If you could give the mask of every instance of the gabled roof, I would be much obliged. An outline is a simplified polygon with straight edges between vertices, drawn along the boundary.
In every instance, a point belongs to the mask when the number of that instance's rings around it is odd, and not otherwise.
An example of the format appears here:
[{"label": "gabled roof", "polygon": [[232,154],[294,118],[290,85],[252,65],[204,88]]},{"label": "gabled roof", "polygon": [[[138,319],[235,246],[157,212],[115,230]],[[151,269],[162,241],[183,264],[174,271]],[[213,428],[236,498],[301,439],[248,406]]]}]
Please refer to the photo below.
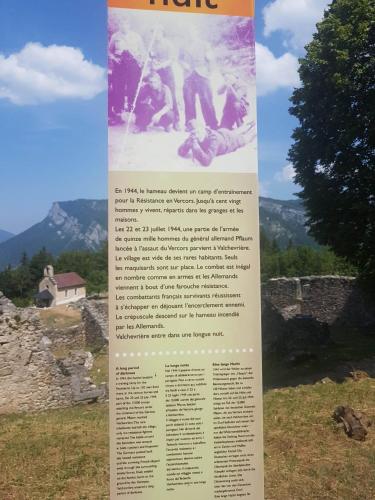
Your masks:
[{"label": "gabled roof", "polygon": [[84,286],[87,282],[76,273],[75,272],[71,272],[69,273],[55,274],[53,278],[55,281],[57,285],[58,289],[71,287]]}]

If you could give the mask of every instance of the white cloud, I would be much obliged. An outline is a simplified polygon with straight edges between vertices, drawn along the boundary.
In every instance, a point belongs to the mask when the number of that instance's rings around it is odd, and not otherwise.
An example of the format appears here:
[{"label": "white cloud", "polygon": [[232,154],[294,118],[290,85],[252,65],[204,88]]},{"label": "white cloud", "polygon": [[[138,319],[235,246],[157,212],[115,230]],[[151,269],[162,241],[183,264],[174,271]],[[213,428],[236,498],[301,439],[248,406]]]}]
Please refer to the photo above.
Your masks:
[{"label": "white cloud", "polygon": [[55,45],[45,46],[38,43],[28,43],[22,50],[7,57],[0,54],[0,98],[6,99],[17,105],[29,105],[56,101],[62,99],[91,99],[106,89],[106,71],[101,67],[86,60],[81,50],[72,47]]},{"label": "white cloud", "polygon": [[287,37],[285,44],[290,47],[296,50],[302,49],[312,38],[316,25],[323,17],[324,11],[331,1],[328,0],[275,0],[264,6],[263,13],[265,26],[264,31],[266,37],[277,31],[281,31],[285,33]]},{"label": "white cloud", "polygon": [[292,88],[298,86],[300,82],[298,72],[298,59],[288,52],[284,54],[279,58],[275,57],[269,48],[257,42],[256,47],[257,71],[257,83],[258,95],[262,96],[270,93],[280,88]]},{"label": "white cloud", "polygon": [[264,181],[266,182],[259,182],[259,195],[263,197],[268,197],[270,193],[269,190],[270,182],[268,181]]},{"label": "white cloud", "polygon": [[282,183],[286,183],[293,182],[295,177],[296,173],[292,165],[290,164],[287,165],[280,170],[282,171],[277,172],[274,177],[277,182]]}]

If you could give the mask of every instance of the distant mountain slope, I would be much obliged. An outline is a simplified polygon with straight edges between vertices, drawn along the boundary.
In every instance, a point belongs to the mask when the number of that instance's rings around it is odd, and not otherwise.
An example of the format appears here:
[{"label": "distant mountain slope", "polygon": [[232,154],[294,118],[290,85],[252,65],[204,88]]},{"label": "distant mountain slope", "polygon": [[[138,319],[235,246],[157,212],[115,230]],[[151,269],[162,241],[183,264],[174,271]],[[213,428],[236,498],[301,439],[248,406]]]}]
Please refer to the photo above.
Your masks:
[{"label": "distant mountain slope", "polygon": [[44,247],[54,255],[59,255],[62,251],[81,249],[97,250],[103,241],[108,238],[107,227],[107,200],[77,200],[65,202],[57,202],[53,204],[46,218],[18,235],[0,244],[0,270],[9,264],[17,266],[24,251],[30,257]]},{"label": "distant mountain slope", "polygon": [[[85,249],[96,250],[108,238],[107,225],[107,200],[78,200],[65,202],[57,202],[53,204],[46,218],[41,222],[33,226],[24,232],[0,244],[0,270],[9,264],[17,265],[24,250],[30,257],[44,247],[56,256],[64,251],[78,249]],[[317,246],[316,242],[307,235],[305,212],[300,201],[296,200],[283,201],[266,198],[260,198],[260,219],[261,225],[269,239],[275,239],[281,248],[285,248],[291,239],[295,245],[302,245]]]},{"label": "distant mountain slope", "polygon": [[305,210],[300,200],[278,200],[260,197],[260,223],[265,232],[266,236],[271,240],[275,239],[280,247],[285,248],[288,244],[290,240],[295,245],[304,245],[316,247],[318,246],[317,242],[307,234]]},{"label": "distant mountain slope", "polygon": [[0,229],[0,243],[5,242],[7,240],[8,240],[14,236],[15,235],[7,231],[3,230]]}]

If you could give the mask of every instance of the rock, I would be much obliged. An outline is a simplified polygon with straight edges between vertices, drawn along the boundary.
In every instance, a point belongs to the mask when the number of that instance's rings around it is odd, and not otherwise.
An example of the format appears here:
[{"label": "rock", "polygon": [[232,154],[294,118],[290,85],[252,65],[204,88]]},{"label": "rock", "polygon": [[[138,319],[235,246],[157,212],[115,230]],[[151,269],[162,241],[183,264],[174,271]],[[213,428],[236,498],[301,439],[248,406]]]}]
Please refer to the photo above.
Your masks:
[{"label": "rock", "polygon": [[84,324],[84,332],[87,345],[99,348],[108,345],[109,337],[108,312],[108,300],[84,300],[82,304],[82,317]]},{"label": "rock", "polygon": [[334,383],[333,380],[328,377],[325,377],[319,381],[323,384],[330,384]]},{"label": "rock", "polygon": [[5,297],[1,291],[0,292],[0,315],[11,314],[9,313],[14,313],[17,309],[11,301]]},{"label": "rock", "polygon": [[12,375],[13,371],[11,367],[7,366],[9,367],[4,367],[0,368],[0,377],[5,377],[11,375]]},{"label": "rock", "polygon": [[361,380],[370,378],[368,373],[362,370],[353,370],[355,371],[351,371],[350,374],[351,378],[355,381],[359,381]]},{"label": "rock", "polygon": [[335,409],[333,415],[333,419],[344,427],[344,430],[348,437],[358,441],[365,441],[366,437],[368,433],[367,428],[371,426],[371,422],[365,414],[359,411],[356,411],[351,408],[347,406],[340,406]]},{"label": "rock", "polygon": [[94,362],[94,358],[90,351],[86,353],[87,357],[85,361],[84,365],[87,370],[91,370],[93,368]]},{"label": "rock", "polygon": [[299,314],[310,316],[319,321],[331,325],[345,325],[359,329],[365,333],[373,334],[375,323],[375,303],[374,298],[363,290],[355,278],[343,276],[309,276],[298,278],[282,278],[272,279],[265,283],[262,288],[263,304],[267,303],[271,305],[288,319]]},{"label": "rock", "polygon": [[0,293],[0,361],[0,414],[43,410],[70,406],[78,402],[103,401],[107,398],[107,390],[103,387],[95,387],[89,375],[89,369],[93,363],[92,354],[82,351],[74,351],[67,357],[63,359],[56,359],[51,350],[52,342],[46,335],[41,323],[38,312],[34,309],[18,309]]},{"label": "rock", "polygon": [[44,349],[49,348],[52,344],[51,340],[46,336],[43,336],[40,344],[42,349]]},{"label": "rock", "polygon": [[25,366],[29,364],[31,360],[32,355],[32,351],[27,349],[24,349],[18,354],[19,358],[20,365]]},{"label": "rock", "polygon": [[264,302],[262,309],[262,340],[263,350],[264,354],[271,354],[275,352],[278,344],[282,338],[286,335],[285,321],[279,310],[269,302]]},{"label": "rock", "polygon": [[64,328],[52,328],[45,331],[45,334],[49,339],[51,343],[51,348],[54,349],[74,350],[81,349],[85,344],[85,339],[82,324],[79,324]]},{"label": "rock", "polygon": [[281,314],[285,320],[289,320],[292,319],[297,316],[300,315],[301,311],[301,309],[299,305],[290,305],[292,306],[283,307],[280,311]]}]

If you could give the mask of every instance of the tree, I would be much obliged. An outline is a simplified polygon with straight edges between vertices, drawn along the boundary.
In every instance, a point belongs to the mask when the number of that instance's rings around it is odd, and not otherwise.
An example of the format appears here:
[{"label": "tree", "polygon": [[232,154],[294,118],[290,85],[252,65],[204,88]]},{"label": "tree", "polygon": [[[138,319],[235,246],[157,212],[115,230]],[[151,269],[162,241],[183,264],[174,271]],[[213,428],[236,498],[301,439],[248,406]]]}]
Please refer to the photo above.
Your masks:
[{"label": "tree", "polygon": [[266,234],[263,228],[264,227],[260,227],[260,248],[261,252],[265,253],[269,253],[271,250],[271,243]]},{"label": "tree", "polygon": [[21,256],[20,263],[21,266],[25,266],[24,267],[29,265],[29,261],[28,256],[26,252],[23,252]]},{"label": "tree", "polygon": [[300,62],[301,87],[295,90],[291,99],[292,105],[290,111],[300,122],[293,135],[294,142],[288,155],[296,171],[295,181],[303,187],[300,195],[306,207],[311,234],[322,244],[332,247],[336,254],[346,258],[360,269],[361,274],[375,277],[375,60],[375,0],[333,0],[307,49],[306,56]]},{"label": "tree", "polygon": [[17,297],[26,298],[31,295],[31,291],[33,287],[33,283],[28,265],[23,265],[16,268],[13,272],[13,285],[16,291]]},{"label": "tree", "polygon": [[12,269],[10,265],[5,269],[5,270],[0,273],[0,291],[2,292],[9,298],[16,294],[16,288],[14,282],[13,275],[14,271]]},{"label": "tree", "polygon": [[88,251],[71,251],[61,254],[55,262],[55,271],[59,273],[72,272],[76,272],[82,276],[87,282],[87,290],[89,294],[102,292],[108,289],[108,244],[103,244],[101,248],[96,252]]},{"label": "tree", "polygon": [[29,266],[32,280],[35,286],[40,282],[43,277],[43,272],[45,267],[50,264],[54,265],[54,257],[49,253],[45,247],[44,247],[31,258]]},{"label": "tree", "polygon": [[56,260],[44,247],[29,260],[25,252],[22,256],[20,263],[14,270],[9,265],[4,271],[0,272],[0,289],[8,298],[13,300],[20,308],[31,304],[40,282],[43,276],[43,270],[49,264],[53,264],[57,273],[77,272],[86,280],[88,293],[99,293],[108,290],[108,251],[107,244],[103,244],[101,248],[96,252],[86,251],[73,251],[62,253]]},{"label": "tree", "polygon": [[93,267],[94,253],[95,252],[74,250],[75,251],[68,251],[61,254],[56,261],[55,266],[55,272],[58,273],[76,272],[84,278],[86,279]]}]

